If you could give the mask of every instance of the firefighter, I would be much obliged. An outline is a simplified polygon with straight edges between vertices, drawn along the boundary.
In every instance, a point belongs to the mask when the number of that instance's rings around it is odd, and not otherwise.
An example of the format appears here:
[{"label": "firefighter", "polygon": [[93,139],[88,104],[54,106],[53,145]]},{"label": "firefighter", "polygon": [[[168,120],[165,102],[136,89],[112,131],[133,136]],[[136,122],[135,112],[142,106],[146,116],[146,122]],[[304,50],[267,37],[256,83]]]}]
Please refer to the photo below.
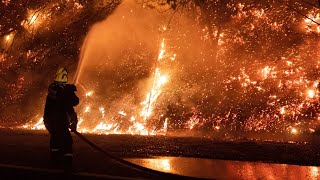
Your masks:
[{"label": "firefighter", "polygon": [[49,85],[44,112],[44,123],[46,128],[50,134],[50,158],[51,162],[54,166],[58,166],[62,165],[65,171],[71,171],[72,167],[72,161],[73,157],[72,150],[72,146],[73,140],[70,131],[75,133],[77,126],[77,121],[78,123],[77,115],[73,107],[79,103],[79,98],[75,95],[76,86],[71,84],[67,84],[68,78],[67,70],[64,68],[59,68],[56,73],[56,77],[53,83]]}]

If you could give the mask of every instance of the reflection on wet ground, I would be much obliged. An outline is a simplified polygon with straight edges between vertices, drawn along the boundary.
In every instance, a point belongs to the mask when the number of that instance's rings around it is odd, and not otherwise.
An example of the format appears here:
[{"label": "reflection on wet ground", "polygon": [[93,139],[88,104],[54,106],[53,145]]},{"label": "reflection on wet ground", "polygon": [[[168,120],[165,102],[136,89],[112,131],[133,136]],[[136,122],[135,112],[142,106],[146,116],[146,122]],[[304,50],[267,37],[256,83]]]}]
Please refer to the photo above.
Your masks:
[{"label": "reflection on wet ground", "polygon": [[308,179],[313,180],[320,179],[319,169],[320,167],[310,166],[304,166],[281,164],[264,163],[254,162],[247,162],[224,160],[203,159],[195,158],[171,157],[155,157],[153,158],[133,158],[128,160],[139,165],[160,171],[177,174],[188,176],[201,178],[218,179],[248,179],[252,180],[259,179],[266,179],[270,180],[277,179],[292,179],[296,180],[301,179]]}]

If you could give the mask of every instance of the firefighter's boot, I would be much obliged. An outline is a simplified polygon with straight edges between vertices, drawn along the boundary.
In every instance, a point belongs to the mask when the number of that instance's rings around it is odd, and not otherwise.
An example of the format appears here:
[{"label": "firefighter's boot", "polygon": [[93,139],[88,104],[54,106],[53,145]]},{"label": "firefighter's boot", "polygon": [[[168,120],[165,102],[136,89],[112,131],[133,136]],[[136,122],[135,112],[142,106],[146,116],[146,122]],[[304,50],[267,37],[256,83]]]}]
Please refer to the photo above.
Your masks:
[{"label": "firefighter's boot", "polygon": [[73,164],[73,155],[71,154],[65,154],[64,157],[63,168],[65,173],[70,173],[72,172]]},{"label": "firefighter's boot", "polygon": [[50,165],[53,167],[59,167],[59,166],[61,159],[61,151],[60,153],[59,149],[50,149]]}]

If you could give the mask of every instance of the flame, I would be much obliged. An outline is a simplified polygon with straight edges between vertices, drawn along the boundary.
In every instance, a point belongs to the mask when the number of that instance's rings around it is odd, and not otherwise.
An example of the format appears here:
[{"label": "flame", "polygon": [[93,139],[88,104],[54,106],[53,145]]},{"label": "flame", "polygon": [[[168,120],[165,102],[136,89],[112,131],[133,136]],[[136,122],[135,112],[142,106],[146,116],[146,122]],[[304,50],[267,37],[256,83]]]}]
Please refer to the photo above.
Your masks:
[{"label": "flame", "polygon": [[311,179],[318,179],[319,177],[319,171],[318,167],[314,166],[310,167],[309,166],[309,170],[311,175]]},{"label": "flame", "polygon": [[164,129],[166,132],[167,130],[168,122],[168,118],[165,119],[163,130]]},{"label": "flame", "polygon": [[[155,71],[151,90],[147,93],[146,98],[142,103],[142,108],[140,112],[140,117],[144,120],[138,119],[136,115],[129,116],[128,122],[132,123],[131,124],[128,129],[124,131],[118,130],[119,125],[115,122],[110,121],[100,122],[93,130],[93,132],[99,132],[119,134],[120,133],[131,134],[150,135],[154,135],[158,133],[166,133],[167,128],[168,124],[168,119],[166,118],[164,122],[163,128],[157,131],[151,128],[151,129],[147,127],[147,120],[152,114],[154,107],[154,105],[163,90],[162,91],[163,86],[169,82],[169,76],[162,73],[160,69],[162,67],[158,63],[163,63],[163,59],[167,57],[171,59],[176,57],[176,53],[172,56],[165,56],[165,51],[166,53],[165,46],[164,39],[163,39],[160,46],[161,47],[159,53],[157,61],[157,65]],[[123,110],[116,112],[124,118],[129,115]],[[100,111],[103,115],[103,119],[105,116],[105,112],[104,108],[99,108]],[[86,113],[90,113],[90,108],[91,107],[87,106],[84,111]],[[92,91],[86,93],[86,97],[93,95]]]},{"label": "flame", "polygon": [[[320,33],[320,31],[319,26],[315,23],[312,21],[319,22],[320,20],[320,14],[316,12],[318,11],[311,10],[307,15],[309,18],[305,18],[302,24],[303,24],[303,26],[306,32],[311,33],[309,32],[314,33]],[[313,21],[310,20],[312,19]]]},{"label": "flame", "polygon": [[165,52],[164,45],[165,47],[164,40],[163,38],[161,45],[161,49],[160,52],[158,56],[158,60],[159,62],[162,58],[163,60],[163,56]]},{"label": "flame", "polygon": [[29,18],[29,23],[30,25],[34,25],[36,23],[37,17],[35,15],[31,15]]},{"label": "flame", "polygon": [[43,117],[42,117],[34,124],[32,124],[28,123],[22,126],[22,128],[36,130],[44,130],[45,128],[44,122],[43,121]]},{"label": "flame", "polygon": [[114,125],[112,124],[108,124],[101,122],[93,129],[93,132],[100,131],[102,130],[107,131],[111,130]]},{"label": "flame", "polygon": [[104,107],[100,107],[99,110],[101,112],[102,116],[103,119],[105,116],[105,111]]},{"label": "flame", "polygon": [[51,13],[48,12],[44,10],[40,11],[36,10],[28,10],[28,14],[27,19],[23,20],[21,23],[22,26],[31,33],[32,32],[33,32],[39,28],[41,27],[41,25],[49,19],[51,18]]}]

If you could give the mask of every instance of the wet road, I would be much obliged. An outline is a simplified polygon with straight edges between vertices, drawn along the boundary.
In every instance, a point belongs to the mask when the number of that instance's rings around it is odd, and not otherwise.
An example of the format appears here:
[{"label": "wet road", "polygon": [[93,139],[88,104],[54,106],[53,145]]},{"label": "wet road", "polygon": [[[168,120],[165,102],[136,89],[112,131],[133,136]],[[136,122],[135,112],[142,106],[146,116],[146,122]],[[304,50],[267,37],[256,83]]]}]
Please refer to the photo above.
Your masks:
[{"label": "wet road", "polygon": [[[123,135],[110,135],[106,136],[84,134],[88,139],[115,156],[130,160],[143,166],[157,170],[167,172],[188,176],[204,178],[229,179],[320,179],[319,172],[319,168],[314,166],[320,166],[320,150],[318,146],[307,144],[296,144],[263,142],[259,143],[251,142],[216,142],[211,139],[167,137],[154,137]],[[47,132],[6,130],[0,129],[0,164],[4,164],[18,166],[24,166],[34,168],[48,168],[48,147],[49,137]],[[128,178],[153,179],[155,178],[143,172],[132,169],[106,157],[75,136],[73,136],[74,142],[74,168],[76,172],[81,173],[102,174],[112,176],[119,176]],[[257,163],[257,161],[306,165],[311,166],[303,166],[280,164]],[[241,161],[230,161],[225,159],[239,160]]]},{"label": "wet road", "polygon": [[148,167],[152,169],[170,173],[178,174],[188,176],[201,178],[216,179],[237,179],[254,180],[263,179],[274,180],[281,179],[304,180],[306,179],[311,180],[315,180],[320,179],[319,169],[320,167],[312,166],[302,166],[282,164],[265,163],[253,162],[247,162],[224,160],[201,159],[197,158],[169,157],[156,157],[152,158],[137,158],[127,159],[133,162],[142,166]]}]

